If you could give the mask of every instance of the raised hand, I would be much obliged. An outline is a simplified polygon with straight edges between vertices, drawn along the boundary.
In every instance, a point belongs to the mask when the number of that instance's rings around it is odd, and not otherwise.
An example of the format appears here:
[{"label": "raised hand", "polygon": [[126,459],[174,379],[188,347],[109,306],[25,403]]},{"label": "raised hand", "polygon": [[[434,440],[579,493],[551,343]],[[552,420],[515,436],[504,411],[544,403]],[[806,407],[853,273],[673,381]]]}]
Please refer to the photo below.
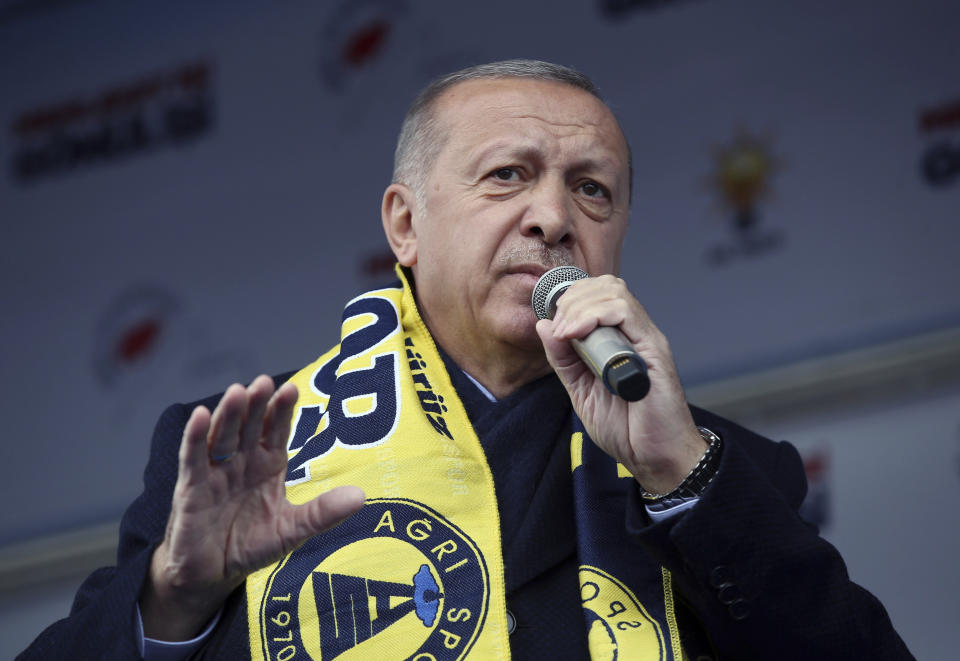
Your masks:
[{"label": "raised hand", "polygon": [[[594,442],[629,470],[645,489],[663,494],[676,487],[696,464],[706,449],[690,414],[666,338],[652,322],[644,309],[618,277],[605,275],[577,281],[559,299],[554,320],[540,320],[537,326],[548,360],[566,388],[574,408]],[[596,326],[618,326],[647,364],[651,387],[646,397],[638,402],[629,403],[610,393],[574,351],[567,339],[585,337]]]},{"label": "raised hand", "polygon": [[330,491],[305,504],[294,506],[286,499],[284,482],[287,461],[286,442],[298,390],[291,383],[283,384],[275,393],[271,378],[261,375],[246,388],[235,383],[226,391],[212,415],[204,406],[194,409],[185,427],[179,455],[179,471],[165,537],[152,556],[149,578],[139,598],[145,636],[170,642],[194,637],[247,575],[278,559],[310,537],[332,527],[361,508],[365,494],[357,487],[341,487]]}]

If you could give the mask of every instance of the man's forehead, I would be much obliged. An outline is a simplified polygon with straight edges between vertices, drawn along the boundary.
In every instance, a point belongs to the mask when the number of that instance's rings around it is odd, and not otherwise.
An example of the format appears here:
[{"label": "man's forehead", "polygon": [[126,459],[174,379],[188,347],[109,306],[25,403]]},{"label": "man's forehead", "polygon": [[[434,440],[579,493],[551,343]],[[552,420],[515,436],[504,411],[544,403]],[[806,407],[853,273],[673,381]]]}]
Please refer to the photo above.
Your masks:
[{"label": "man's forehead", "polygon": [[560,133],[579,134],[586,132],[599,135],[608,133],[626,149],[625,138],[614,115],[601,100],[586,91],[562,82],[524,78],[499,78],[462,81],[451,87],[438,98],[434,111],[435,119],[443,131],[468,129],[472,132],[486,125],[492,129],[502,122],[508,124],[515,120],[532,120]]}]

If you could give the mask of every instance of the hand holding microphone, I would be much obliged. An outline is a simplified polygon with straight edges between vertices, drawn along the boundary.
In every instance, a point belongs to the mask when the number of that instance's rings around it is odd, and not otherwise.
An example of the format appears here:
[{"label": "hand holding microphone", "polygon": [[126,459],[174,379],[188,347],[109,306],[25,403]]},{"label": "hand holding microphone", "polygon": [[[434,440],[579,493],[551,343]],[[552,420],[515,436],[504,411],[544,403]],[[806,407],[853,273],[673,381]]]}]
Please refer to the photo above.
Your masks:
[{"label": "hand holding microphone", "polygon": [[[648,492],[666,494],[679,485],[703,457],[706,445],[695,424],[676,371],[668,341],[652,322],[640,304],[626,289],[625,285],[611,276],[602,276],[578,286],[564,305],[561,326],[573,323],[576,330],[560,327],[562,340],[538,323],[537,329],[551,365],[566,387],[572,406],[594,444],[626,468]],[[535,313],[542,319],[555,319],[558,299],[571,286],[589,275],[579,268],[566,266],[547,271],[535,285],[532,300]],[[634,338],[644,349],[645,359],[641,359],[628,336]],[[612,326],[595,326],[584,336],[588,322],[602,323],[602,318]],[[645,360],[649,363],[656,385],[652,388]],[[610,399],[604,389],[616,395]]]},{"label": "hand holding microphone", "polygon": [[[616,327],[597,327],[582,339],[571,339],[570,343],[581,358],[612,393],[628,401],[638,401],[646,395],[650,387],[646,365],[628,340]],[[589,276],[586,272],[574,266],[561,266],[549,270],[541,276],[534,288],[531,303],[538,319],[553,319],[558,299],[573,283]]]}]

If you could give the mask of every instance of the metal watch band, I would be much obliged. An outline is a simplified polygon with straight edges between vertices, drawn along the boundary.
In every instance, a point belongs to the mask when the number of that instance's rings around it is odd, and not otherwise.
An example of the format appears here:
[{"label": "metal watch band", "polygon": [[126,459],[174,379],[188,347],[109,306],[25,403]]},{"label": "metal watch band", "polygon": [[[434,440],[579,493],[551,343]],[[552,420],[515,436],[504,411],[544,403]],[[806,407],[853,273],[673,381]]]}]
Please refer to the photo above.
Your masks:
[{"label": "metal watch band", "polygon": [[699,497],[714,478],[718,470],[720,462],[720,454],[722,443],[720,437],[707,428],[698,426],[698,431],[703,439],[709,443],[705,452],[697,464],[677,487],[665,494],[650,493],[641,486],[640,493],[643,499],[652,503],[668,499],[687,499]]}]

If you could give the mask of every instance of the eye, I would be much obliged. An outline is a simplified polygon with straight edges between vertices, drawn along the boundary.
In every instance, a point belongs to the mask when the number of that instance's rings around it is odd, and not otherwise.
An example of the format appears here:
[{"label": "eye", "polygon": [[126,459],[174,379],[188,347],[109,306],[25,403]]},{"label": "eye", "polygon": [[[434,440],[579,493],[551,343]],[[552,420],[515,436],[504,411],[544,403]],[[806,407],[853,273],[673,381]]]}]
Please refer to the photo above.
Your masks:
[{"label": "eye", "polygon": [[490,174],[496,179],[502,181],[512,181],[520,175],[517,169],[512,167],[503,167],[495,170]]},{"label": "eye", "polygon": [[580,185],[580,190],[587,196],[593,198],[597,198],[601,197],[606,198],[610,197],[609,192],[606,188],[593,181],[587,181]]}]

